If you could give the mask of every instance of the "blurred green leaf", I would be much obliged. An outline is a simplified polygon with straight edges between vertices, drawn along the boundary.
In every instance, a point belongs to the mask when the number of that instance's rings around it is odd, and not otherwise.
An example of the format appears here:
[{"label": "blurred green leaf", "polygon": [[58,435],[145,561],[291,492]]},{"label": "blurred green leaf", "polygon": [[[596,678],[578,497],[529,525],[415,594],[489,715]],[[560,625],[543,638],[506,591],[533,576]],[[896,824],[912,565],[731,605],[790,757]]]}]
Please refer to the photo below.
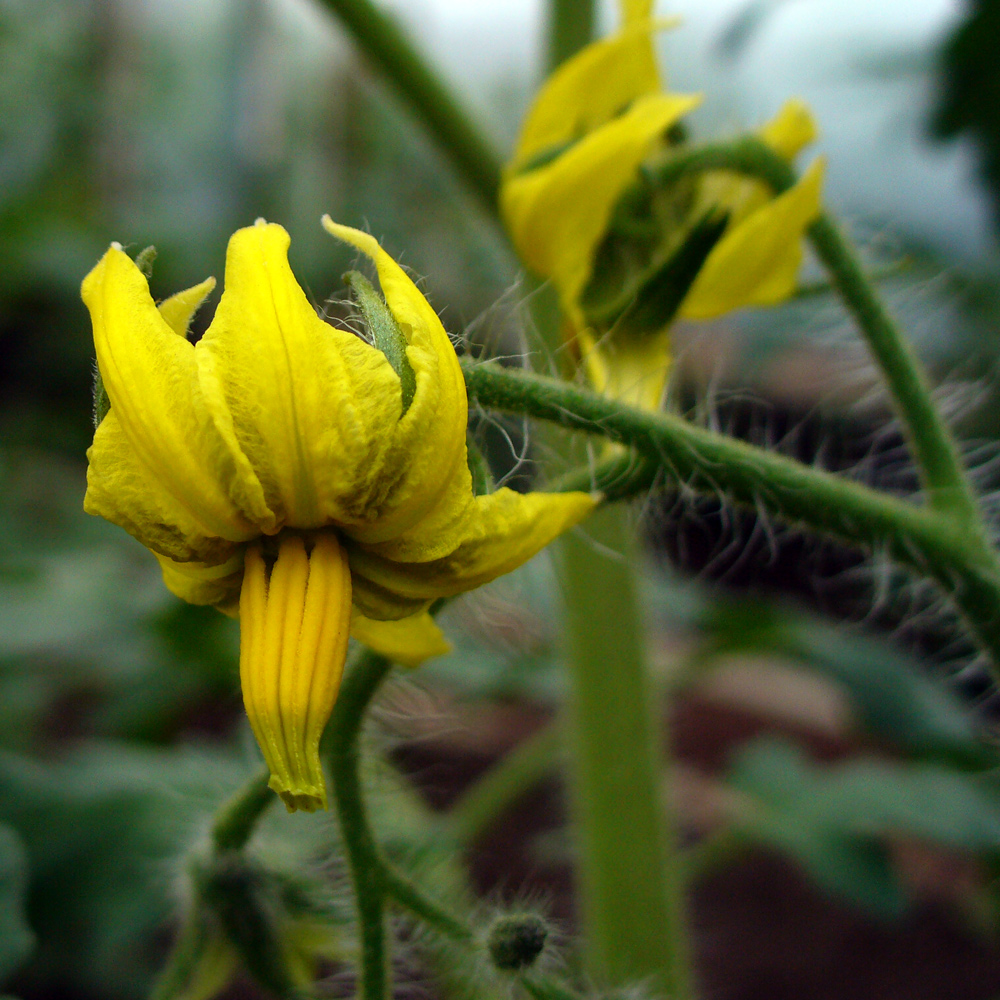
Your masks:
[{"label": "blurred green leaf", "polygon": [[28,864],[27,853],[17,833],[7,825],[0,825],[0,983],[4,982],[18,968],[31,952],[35,943],[34,935],[28,925],[25,910],[26,894],[28,882]]},{"label": "blurred green leaf", "polygon": [[942,56],[943,91],[931,124],[932,132],[943,138],[952,138],[967,132],[978,145],[982,159],[981,173],[989,188],[994,206],[994,225],[1000,228],[1000,61],[998,57],[997,40],[1000,36],[1000,4],[993,0],[974,0],[968,6],[969,14],[946,44]]},{"label": "blurred green leaf", "polygon": [[741,749],[735,758],[728,779],[746,797],[738,810],[737,825],[747,833],[793,855],[824,890],[881,917],[897,917],[906,907],[908,897],[891,868],[887,845],[889,837],[900,835],[975,854],[995,852],[1000,846],[1000,789],[994,789],[985,777],[932,765],[864,759],[826,766],[815,766],[796,748],[783,741],[762,738]]},{"label": "blurred green leaf", "polygon": [[703,655],[710,659],[727,652],[748,650],[785,655],[840,684],[850,697],[865,727],[873,734],[884,737],[920,756],[943,759],[975,767],[995,766],[998,760],[996,749],[985,742],[972,710],[941,680],[926,675],[918,662],[893,649],[888,643],[849,632],[779,606],[744,597],[737,601],[717,599],[706,602],[696,620],[707,633],[709,646]]}]

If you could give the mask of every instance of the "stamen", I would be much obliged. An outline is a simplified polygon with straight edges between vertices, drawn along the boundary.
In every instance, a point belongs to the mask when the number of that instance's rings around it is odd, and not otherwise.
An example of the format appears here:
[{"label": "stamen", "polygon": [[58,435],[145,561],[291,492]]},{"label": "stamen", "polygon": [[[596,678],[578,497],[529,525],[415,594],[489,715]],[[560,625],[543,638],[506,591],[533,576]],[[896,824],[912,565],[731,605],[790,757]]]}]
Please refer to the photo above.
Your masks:
[{"label": "stamen", "polygon": [[241,641],[240,672],[245,706],[253,731],[271,772],[270,787],[281,796],[289,811],[327,808],[326,787],[319,759],[319,742],[338,693],[346,656],[351,610],[351,581],[347,558],[333,533],[319,535],[309,553],[301,536],[289,535],[279,539],[277,558],[269,570],[258,542],[247,547],[240,603]]}]

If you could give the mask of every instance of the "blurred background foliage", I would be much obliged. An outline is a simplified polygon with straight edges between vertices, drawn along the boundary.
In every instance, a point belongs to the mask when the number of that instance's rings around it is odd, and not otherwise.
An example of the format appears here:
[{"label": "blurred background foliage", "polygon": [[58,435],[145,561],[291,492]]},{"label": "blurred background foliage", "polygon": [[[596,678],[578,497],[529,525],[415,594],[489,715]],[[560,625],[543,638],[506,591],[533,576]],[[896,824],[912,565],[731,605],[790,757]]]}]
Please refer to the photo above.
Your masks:
[{"label": "blurred background foliage", "polygon": [[[235,624],[213,611],[181,605],[164,590],[149,554],[118,529],[82,514],[93,351],[78,284],[111,240],[159,249],[152,286],[157,298],[222,270],[227,236],[262,215],[290,229],[293,267],[319,308],[338,296],[349,256],[319,230],[320,213],[370,229],[418,275],[449,330],[505,356],[534,351],[523,283],[505,240],[320,5],[293,0],[0,0],[0,783],[0,982],[26,997],[129,997],[146,990],[165,953],[187,854],[202,841],[210,813],[255,766],[255,752],[240,710]],[[712,807],[684,811],[696,881],[762,844],[792,859],[823,893],[878,921],[898,920],[927,894],[928,874],[899,845],[922,845],[964,874],[933,881],[933,890],[994,955],[1000,909],[993,879],[1000,860],[1000,815],[994,701],[954,619],[914,582],[839,548],[783,534],[763,519],[677,494],[636,511],[648,539],[647,598],[652,658],[664,695],[682,718],[700,698],[772,720],[729,735],[722,763],[682,750],[684,792]],[[809,99],[823,127],[832,205],[862,238],[872,268],[888,267],[881,285],[934,371],[985,491],[997,490],[1000,285],[994,231],[999,200],[998,4],[859,0],[692,0],[675,5],[689,23],[662,40],[673,87],[708,91],[696,135],[756,126],[792,93]],[[387,763],[376,781],[379,827],[391,849],[467,902],[464,875],[442,876],[440,826],[474,843],[558,763],[557,743],[544,735],[561,696],[558,587],[544,558],[445,613],[457,651],[396,687],[376,737],[378,751],[416,773],[434,738],[446,758],[470,753],[439,733],[484,724],[469,706],[521,706],[520,722],[450,781],[451,812],[433,815]],[[679,330],[673,401],[692,416],[907,493],[914,484],[864,356],[835,302],[818,286],[785,307]],[[530,0],[484,5],[426,0],[391,7],[506,149],[538,78],[545,10]],[[336,833],[327,818],[271,816],[260,849],[275,865],[337,885]],[[496,473],[523,484],[549,456],[524,428],[473,416]],[[572,857],[558,816],[532,858]],[[507,771],[501,757],[527,731],[533,731]],[[491,884],[514,892],[501,857]],[[797,702],[791,674],[815,679]],[[982,980],[1000,990],[997,959]],[[442,965],[428,943],[423,968]],[[473,772],[486,776],[462,797]]]}]

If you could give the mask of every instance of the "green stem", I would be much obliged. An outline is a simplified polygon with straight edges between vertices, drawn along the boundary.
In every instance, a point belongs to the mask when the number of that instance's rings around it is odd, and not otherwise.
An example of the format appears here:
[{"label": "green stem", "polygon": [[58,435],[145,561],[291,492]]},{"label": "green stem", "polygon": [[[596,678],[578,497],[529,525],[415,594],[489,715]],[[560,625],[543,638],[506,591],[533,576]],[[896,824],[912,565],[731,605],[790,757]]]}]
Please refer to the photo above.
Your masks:
[{"label": "green stem", "polygon": [[840,230],[828,215],[823,214],[813,224],[808,231],[815,250],[830,271],[833,281],[858,322],[879,365],[906,428],[932,506],[952,515],[972,533],[984,538],[981,515],[952,435],[938,413],[919,363]]},{"label": "green stem", "polygon": [[460,919],[432,900],[404,874],[381,858],[381,875],[386,893],[399,904],[449,938],[461,942],[471,942],[474,938],[474,933]]},{"label": "green stem", "polygon": [[593,36],[594,22],[594,0],[550,0],[548,8],[548,42],[547,65],[549,73],[590,42]]},{"label": "green stem", "polygon": [[596,982],[617,986],[651,978],[668,996],[682,1000],[692,993],[682,885],[676,877],[676,836],[663,804],[663,734],[656,718],[645,658],[642,623],[638,610],[630,546],[633,539],[625,507],[606,507],[588,519],[587,537],[564,535],[557,550],[566,617],[567,659],[571,667],[566,730],[571,762],[570,785],[575,837],[578,843],[577,875],[587,971]]},{"label": "green stem", "polygon": [[360,996],[365,1000],[385,1000],[390,995],[384,914],[385,887],[382,876],[382,861],[368,824],[359,775],[360,757],[358,739],[367,707],[393,666],[390,661],[366,649],[357,656],[346,674],[327,730],[329,734],[328,757],[342,838],[352,877],[362,943]]},{"label": "green stem", "polygon": [[631,445],[640,455],[663,470],[671,480],[712,495],[723,494],[753,509],[761,506],[787,522],[803,525],[865,549],[887,551],[904,564],[936,579],[955,600],[982,646],[1000,664],[1000,575],[994,550],[980,543],[951,518],[873,490],[861,484],[728,437],[699,428],[674,415],[641,411],[566,383],[517,370],[466,361],[464,366],[469,394],[485,406],[515,413],[523,413]]},{"label": "green stem", "polygon": [[215,852],[238,851],[245,847],[259,819],[276,799],[268,784],[270,776],[268,769],[264,769],[252,778],[229,800],[223,805],[212,826],[212,840]]},{"label": "green stem", "polygon": [[431,68],[396,22],[371,0],[320,0],[324,5],[335,13],[359,46],[390,82],[400,97],[428,130],[490,213],[496,215],[500,172],[500,163],[491,143],[484,137],[475,122],[450,89]]},{"label": "green stem", "polygon": [[[808,229],[810,240],[864,336],[880,368],[905,429],[931,505],[952,515],[981,542],[986,538],[982,518],[953,438],[934,405],[928,383],[912,350],[860,264],[859,259],[829,215],[823,213]],[[779,194],[796,184],[796,173],[787,161],[758,138],[746,137],[731,143],[694,147],[667,156],[644,168],[646,182],[663,186],[687,174],[725,168],[757,177]]]},{"label": "green stem", "polygon": [[474,783],[449,810],[446,822],[458,842],[467,845],[474,843],[513,803],[551,772],[557,759],[563,738],[557,723],[550,723],[524,740]]}]

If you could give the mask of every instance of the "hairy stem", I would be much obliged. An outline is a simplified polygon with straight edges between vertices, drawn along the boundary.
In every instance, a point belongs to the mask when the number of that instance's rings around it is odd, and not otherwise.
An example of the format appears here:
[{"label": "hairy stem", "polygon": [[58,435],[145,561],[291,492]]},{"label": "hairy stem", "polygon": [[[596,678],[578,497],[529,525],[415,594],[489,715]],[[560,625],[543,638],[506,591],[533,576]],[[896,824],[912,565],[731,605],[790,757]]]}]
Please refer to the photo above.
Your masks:
[{"label": "hairy stem", "polygon": [[389,81],[398,95],[410,108],[443,150],[489,212],[496,215],[500,172],[499,160],[491,144],[451,90],[439,77],[393,18],[371,0],[321,0],[340,20],[362,50]]},{"label": "hairy stem", "polygon": [[216,853],[242,850],[249,840],[259,819],[276,799],[268,784],[270,776],[269,770],[265,768],[252,778],[223,805],[212,826],[212,841]]},{"label": "hairy stem", "polygon": [[[919,363],[846,238],[828,214],[821,214],[808,230],[813,247],[831,275],[832,282],[855,319],[878,364],[904,426],[931,505],[953,516],[981,540],[986,538],[978,506],[962,464],[955,441],[932,401],[931,391]],[[645,168],[646,182],[665,186],[683,175],[716,169],[729,169],[757,177],[779,194],[789,189],[798,180],[790,164],[761,140],[749,136],[731,143],[693,147],[663,158]]]},{"label": "hairy stem", "polygon": [[548,7],[548,22],[547,26],[548,42],[547,65],[550,72],[590,42],[593,36],[594,20],[594,0],[550,0]]},{"label": "hairy stem", "polygon": [[483,405],[509,412],[522,413],[631,445],[641,457],[660,468],[668,479],[708,494],[722,494],[753,509],[760,506],[789,523],[798,524],[870,550],[886,550],[903,564],[937,580],[963,612],[975,636],[996,663],[1000,663],[1000,576],[994,551],[970,536],[966,526],[934,510],[914,505],[855,482],[734,439],[699,428],[672,414],[641,411],[564,382],[537,375],[469,361],[464,363],[469,394]]},{"label": "hairy stem", "polygon": [[352,877],[362,943],[360,996],[365,1000],[387,1000],[390,994],[384,911],[386,889],[382,875],[383,868],[381,858],[368,824],[359,773],[360,756],[358,740],[367,707],[393,666],[389,660],[365,649],[355,659],[345,676],[329,726],[328,758],[333,784],[334,797],[344,846]]}]

